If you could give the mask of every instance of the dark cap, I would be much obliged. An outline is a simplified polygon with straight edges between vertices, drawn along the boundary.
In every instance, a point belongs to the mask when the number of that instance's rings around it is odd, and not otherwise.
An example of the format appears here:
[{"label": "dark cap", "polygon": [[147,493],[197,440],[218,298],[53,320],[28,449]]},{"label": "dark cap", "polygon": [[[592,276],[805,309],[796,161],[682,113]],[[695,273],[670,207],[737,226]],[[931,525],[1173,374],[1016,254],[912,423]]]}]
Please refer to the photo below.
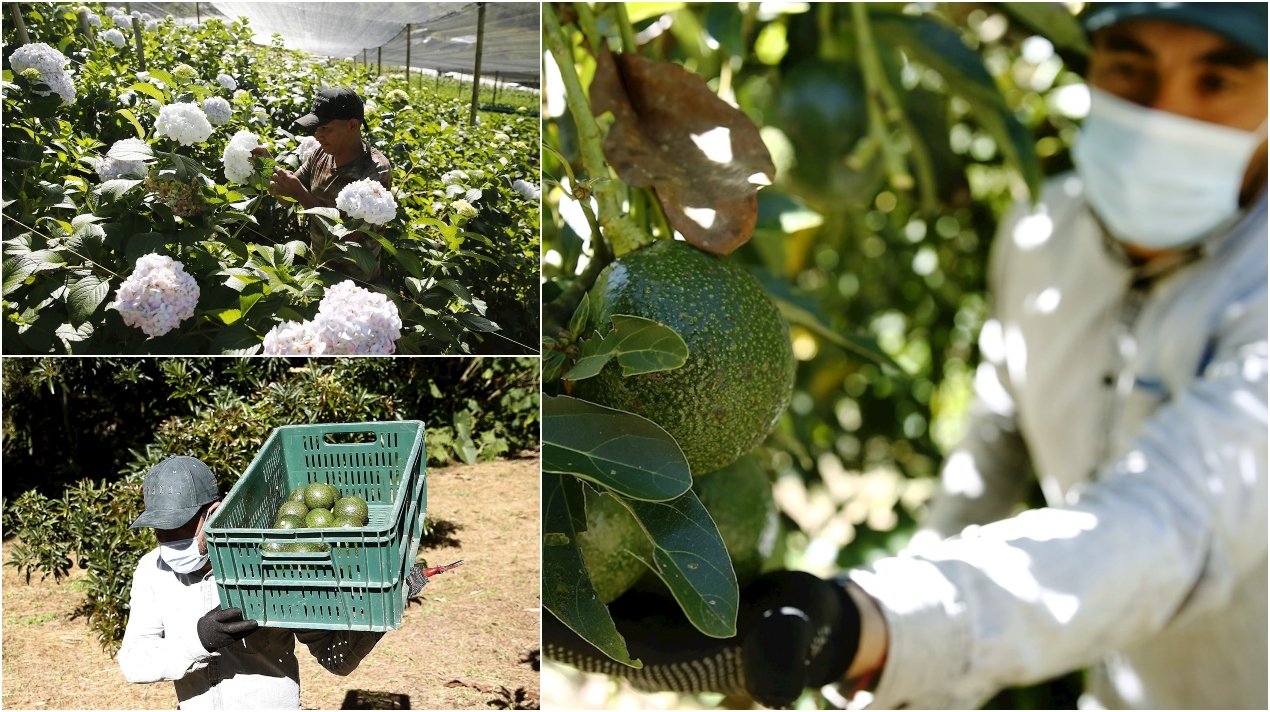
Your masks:
[{"label": "dark cap", "polygon": [[320,92],[314,99],[310,113],[296,120],[295,124],[305,129],[312,130],[323,124],[333,120],[348,119],[358,119],[364,122],[364,107],[361,98],[352,90],[344,88],[330,88]]},{"label": "dark cap", "polygon": [[1111,3],[1091,3],[1081,12],[1079,19],[1088,33],[1122,22],[1134,19],[1160,19],[1198,27],[1219,34],[1262,58],[1267,58],[1267,35],[1268,7],[1266,2],[1115,2]]},{"label": "dark cap", "polygon": [[185,456],[173,456],[154,466],[146,475],[143,482],[145,510],[132,524],[129,528],[148,527],[165,530],[176,529],[190,521],[203,505],[217,500],[219,495],[214,475],[206,464],[193,457]]}]

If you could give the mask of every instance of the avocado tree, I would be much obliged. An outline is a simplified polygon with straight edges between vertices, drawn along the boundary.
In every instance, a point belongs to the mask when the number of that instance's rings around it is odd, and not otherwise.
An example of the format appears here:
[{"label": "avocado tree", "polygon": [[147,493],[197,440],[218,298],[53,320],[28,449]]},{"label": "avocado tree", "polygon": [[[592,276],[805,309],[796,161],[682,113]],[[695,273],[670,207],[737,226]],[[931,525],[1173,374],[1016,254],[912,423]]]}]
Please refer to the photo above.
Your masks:
[{"label": "avocado tree", "polygon": [[[1065,170],[1084,85],[1068,67],[1081,62],[1086,40],[1067,9],[1056,3],[611,4],[557,3],[544,6],[544,46],[550,52],[545,95],[544,334],[544,605],[554,616],[619,663],[635,666],[604,605],[634,585],[672,595],[697,629],[716,638],[734,635],[737,590],[762,569],[789,566],[827,573],[895,552],[905,544],[968,402],[977,332],[985,316],[984,268],[998,217],[1009,205],[1035,196],[1045,175]],[[753,512],[751,522],[736,528],[716,502],[740,499],[744,470],[761,472],[767,496],[781,507],[779,535],[766,527],[762,502],[731,508]],[[997,700],[1005,706],[1061,705],[1040,688]],[[728,538],[739,528],[754,534],[747,559]],[[701,486],[709,478],[732,484],[707,502]],[[551,91],[556,70],[564,92]]]}]

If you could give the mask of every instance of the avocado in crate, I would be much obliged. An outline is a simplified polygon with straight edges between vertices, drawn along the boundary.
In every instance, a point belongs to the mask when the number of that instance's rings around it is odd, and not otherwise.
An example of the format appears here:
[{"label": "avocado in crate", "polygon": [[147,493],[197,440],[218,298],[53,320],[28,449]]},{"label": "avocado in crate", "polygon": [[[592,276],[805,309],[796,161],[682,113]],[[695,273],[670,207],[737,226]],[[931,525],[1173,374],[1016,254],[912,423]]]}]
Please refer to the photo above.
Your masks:
[{"label": "avocado in crate", "polygon": [[222,607],[238,607],[263,626],[318,629],[386,631],[399,627],[407,593],[405,580],[417,553],[426,506],[426,482],[423,423],[416,421],[285,426],[275,430],[207,525],[208,547]]}]

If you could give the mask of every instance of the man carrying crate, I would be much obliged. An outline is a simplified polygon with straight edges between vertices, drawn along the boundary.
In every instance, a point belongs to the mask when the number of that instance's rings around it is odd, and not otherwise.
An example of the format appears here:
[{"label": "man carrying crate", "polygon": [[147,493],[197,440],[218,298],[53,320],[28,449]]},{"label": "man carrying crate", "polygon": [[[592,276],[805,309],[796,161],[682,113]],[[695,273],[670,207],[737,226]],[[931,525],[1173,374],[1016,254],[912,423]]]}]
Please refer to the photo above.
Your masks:
[{"label": "man carrying crate", "polygon": [[294,652],[296,640],[304,644],[325,669],[340,676],[351,674],[375,646],[384,633],[262,628],[254,620],[244,620],[240,608],[221,611],[204,533],[206,522],[221,503],[214,475],[204,463],[186,455],[165,459],[148,472],[143,482],[145,509],[131,527],[153,527],[160,546],[140,559],[131,588],[130,614],[118,660],[125,677],[131,684],[173,680],[181,709],[300,709],[298,661]]}]

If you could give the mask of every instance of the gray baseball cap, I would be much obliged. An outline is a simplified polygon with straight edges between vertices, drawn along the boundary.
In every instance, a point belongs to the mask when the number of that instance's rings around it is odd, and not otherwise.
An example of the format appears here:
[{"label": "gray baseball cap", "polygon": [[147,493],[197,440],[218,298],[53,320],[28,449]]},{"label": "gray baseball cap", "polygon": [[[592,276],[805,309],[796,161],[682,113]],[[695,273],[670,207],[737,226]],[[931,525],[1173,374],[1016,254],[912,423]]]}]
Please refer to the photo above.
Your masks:
[{"label": "gray baseball cap", "polygon": [[1148,18],[1166,20],[1199,27],[1217,33],[1242,46],[1263,59],[1267,57],[1267,2],[1110,2],[1106,3],[1089,3],[1078,18],[1089,33],[1131,19]]},{"label": "gray baseball cap", "polygon": [[215,477],[206,464],[196,458],[188,456],[173,456],[154,466],[146,475],[143,482],[145,510],[132,524],[130,528],[146,527],[167,530],[180,528],[196,515],[203,505],[217,500],[219,496]]}]

